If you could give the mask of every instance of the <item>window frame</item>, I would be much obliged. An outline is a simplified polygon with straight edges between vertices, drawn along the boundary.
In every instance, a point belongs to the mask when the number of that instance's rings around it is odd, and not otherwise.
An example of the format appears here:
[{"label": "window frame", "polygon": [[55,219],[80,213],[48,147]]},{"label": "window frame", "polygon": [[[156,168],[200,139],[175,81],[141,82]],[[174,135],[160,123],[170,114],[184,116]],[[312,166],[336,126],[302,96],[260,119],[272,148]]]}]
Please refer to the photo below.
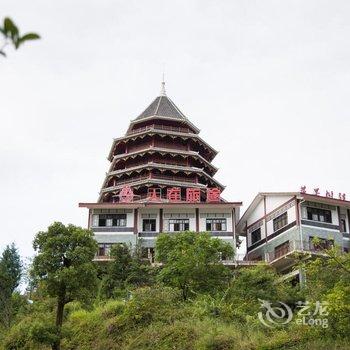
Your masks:
[{"label": "window frame", "polygon": [[279,230],[288,225],[288,215],[287,211],[279,215],[273,219],[273,231],[275,232]]},{"label": "window frame", "polygon": [[[156,232],[157,230],[157,223],[156,219],[152,218],[145,218],[143,219],[142,220],[142,231],[145,232]],[[148,222],[152,221],[152,223],[147,223],[151,225],[151,230],[147,230],[146,231],[145,226],[147,220]],[[154,231],[152,228],[154,222]]]},{"label": "window frame", "polygon": [[[211,232],[215,231],[214,232],[218,231],[223,232],[227,231],[227,219],[225,218],[206,218],[206,231]],[[221,225],[221,229],[215,229],[215,225],[216,225],[219,224]],[[207,227],[210,225],[210,228]]]},{"label": "window frame", "polygon": [[[307,220],[311,221],[324,223],[328,223],[332,224],[333,222],[332,214],[332,210],[329,209],[317,208],[309,206],[307,206],[306,209],[306,214]],[[320,217],[321,217],[321,213],[323,213],[323,218],[324,216],[325,220],[321,220]],[[326,220],[327,215],[324,214],[327,213],[328,213],[329,217],[329,221]],[[317,217],[316,219],[314,216],[315,214]]]},{"label": "window frame", "polygon": [[127,214],[99,214],[98,221],[98,227],[126,227],[127,223]]},{"label": "window frame", "polygon": [[[168,222],[168,232],[178,232],[189,231],[189,219],[184,219],[180,218],[182,219],[169,219]],[[175,225],[179,225],[179,230],[175,230]],[[174,229],[172,230],[171,228],[172,224]],[[187,229],[186,227],[187,225]]]},{"label": "window frame", "polygon": [[[260,227],[256,229],[250,233],[251,235],[251,245],[253,245],[258,242],[262,239],[261,234],[261,227]],[[257,233],[255,232],[259,232],[259,239],[253,241],[253,234]]]}]

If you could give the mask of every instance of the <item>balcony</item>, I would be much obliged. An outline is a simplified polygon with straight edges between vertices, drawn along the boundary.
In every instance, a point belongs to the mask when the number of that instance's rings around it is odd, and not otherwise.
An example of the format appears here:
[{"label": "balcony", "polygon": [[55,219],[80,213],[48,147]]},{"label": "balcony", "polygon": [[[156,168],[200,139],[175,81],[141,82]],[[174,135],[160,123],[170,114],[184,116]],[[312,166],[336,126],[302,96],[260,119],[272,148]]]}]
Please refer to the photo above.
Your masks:
[{"label": "balcony", "polygon": [[313,242],[305,241],[301,242],[297,240],[298,241],[291,241],[287,244],[280,248],[272,252],[267,253],[266,258],[267,261],[272,264],[282,259],[288,258],[295,259],[295,254],[306,254],[304,253],[322,256],[326,256],[326,253],[321,248],[314,246]]},{"label": "balcony", "polygon": [[170,131],[182,133],[194,133],[188,128],[178,127],[162,125],[153,124],[151,125],[150,125],[133,130],[128,133],[129,135],[139,133],[144,131],[156,129],[157,130]]}]

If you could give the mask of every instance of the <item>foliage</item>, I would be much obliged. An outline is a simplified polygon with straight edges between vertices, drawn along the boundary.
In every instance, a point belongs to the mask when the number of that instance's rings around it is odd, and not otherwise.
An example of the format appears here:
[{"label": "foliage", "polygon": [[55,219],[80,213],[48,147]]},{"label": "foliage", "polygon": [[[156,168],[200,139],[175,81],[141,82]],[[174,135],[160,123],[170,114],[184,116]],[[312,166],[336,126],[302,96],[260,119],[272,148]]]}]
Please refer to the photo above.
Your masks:
[{"label": "foliage", "polygon": [[221,256],[232,258],[234,253],[231,245],[217,238],[213,238],[207,233],[184,232],[172,235],[165,234],[161,234],[156,241],[156,260],[164,264],[161,269],[158,275],[158,280],[170,286],[181,289],[184,301],[190,296],[200,292],[205,293],[215,292],[222,289],[228,283],[230,276],[230,270],[221,263]]},{"label": "foliage", "polygon": [[108,262],[105,271],[105,273],[102,278],[102,294],[106,299],[118,295],[118,291],[126,291],[130,288],[138,287],[152,284],[153,278],[153,271],[148,260],[144,261],[141,257],[140,250],[138,247],[132,251],[131,247],[125,244],[117,244],[111,247],[110,257],[114,260]]},{"label": "foliage", "polygon": [[306,295],[307,299],[314,303],[318,301],[329,303],[327,310],[330,313],[327,316],[329,327],[323,332],[334,337],[349,337],[350,331],[350,254],[344,254],[336,247],[325,251],[327,258],[320,257],[302,266],[306,271],[307,282],[306,285]]},{"label": "foliage", "polygon": [[[97,250],[97,244],[93,237],[93,232],[72,225],[64,226],[62,223],[56,222],[50,226],[46,232],[39,232],[34,239],[33,246],[38,253],[34,258],[32,272],[33,277],[39,281],[49,296],[57,298],[56,327],[59,336],[63,320],[64,306],[68,303],[76,299],[85,301],[92,297],[93,293],[96,288],[96,271],[94,266],[92,260]],[[53,343],[53,349],[60,349],[59,342]]]},{"label": "foliage", "polygon": [[[71,259],[71,267],[76,270],[75,258],[84,266],[83,258],[91,257],[96,246],[89,243],[90,232],[56,223],[40,236],[39,254],[49,254],[42,261],[50,265],[45,275],[37,274],[37,284],[30,297],[33,302],[28,302],[27,298],[16,293],[12,295],[17,304],[17,315],[10,329],[2,336],[0,328],[0,350],[22,349],[31,350],[47,350],[50,346],[59,344],[61,338],[61,350],[270,350],[303,350],[307,349],[350,350],[349,340],[350,308],[349,257],[332,250],[328,259],[309,260],[305,263],[307,287],[301,290],[288,284],[272,269],[263,265],[244,267],[229,271],[220,262],[221,253],[232,255],[232,247],[212,245],[206,240],[216,241],[209,236],[189,233],[173,235],[174,240],[162,238],[158,257],[165,264],[159,269],[145,264],[138,253],[125,246],[117,246],[111,251],[115,261],[102,265],[98,272],[101,279],[109,277],[114,299],[101,295],[89,304],[85,302],[90,293],[76,290],[67,294],[67,302],[74,294],[76,299],[67,303],[62,316],[63,323],[59,333],[54,319],[57,309],[58,281],[68,283],[65,279],[66,259]],[[312,302],[319,300],[329,302],[329,328],[305,326],[292,322],[287,325],[271,329],[262,325],[257,318],[260,307],[259,299],[287,302],[291,305],[302,298],[301,291],[306,299]],[[182,281],[180,273],[188,277],[189,297],[185,298],[178,282]],[[144,267],[152,271],[162,283],[154,284],[147,274],[143,275]],[[69,291],[77,284],[73,283],[65,289]],[[211,273],[218,273],[221,278],[210,276]],[[178,252],[172,250],[176,244]],[[92,271],[97,274],[94,268],[89,265]],[[124,292],[118,296],[117,290]],[[334,279],[334,270],[338,275]],[[79,258],[75,256],[79,250]]]},{"label": "foliage", "polygon": [[22,263],[17,249],[14,244],[6,247],[1,256],[0,261],[0,321],[5,327],[9,327],[14,316],[13,299],[12,295],[16,289],[19,285],[21,279],[22,271]]},{"label": "foliage", "polygon": [[10,42],[16,50],[25,42],[27,41],[40,39],[39,35],[35,33],[27,33],[21,36],[18,28],[15,24],[10,18],[6,17],[3,21],[3,25],[1,26],[0,27],[0,32],[3,36],[5,42],[1,48],[0,49],[0,55],[7,57],[6,56],[6,52],[5,54],[4,49]]}]

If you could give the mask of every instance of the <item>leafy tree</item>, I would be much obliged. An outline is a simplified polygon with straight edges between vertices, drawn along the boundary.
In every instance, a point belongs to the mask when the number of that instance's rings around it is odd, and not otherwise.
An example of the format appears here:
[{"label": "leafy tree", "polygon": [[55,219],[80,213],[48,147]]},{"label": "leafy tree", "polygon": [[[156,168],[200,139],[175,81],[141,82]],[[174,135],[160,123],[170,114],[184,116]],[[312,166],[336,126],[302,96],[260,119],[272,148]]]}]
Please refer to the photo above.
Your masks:
[{"label": "leafy tree", "polygon": [[224,300],[231,310],[230,317],[238,317],[245,322],[248,316],[256,316],[260,308],[260,300],[275,301],[283,301],[293,307],[296,301],[300,300],[300,291],[298,287],[294,287],[287,281],[281,281],[279,276],[274,269],[265,265],[260,265],[252,267],[239,269],[234,272],[234,276],[224,296]]},{"label": "leafy tree", "polygon": [[350,337],[350,254],[342,253],[338,246],[333,248],[322,250],[327,255],[306,263],[303,267],[306,272],[306,286],[305,291],[307,300],[313,303],[318,302],[329,302],[328,308],[329,314],[327,317],[329,326],[326,331],[327,335],[346,337]]},{"label": "leafy tree", "polygon": [[40,39],[39,35],[35,33],[27,33],[21,36],[18,28],[15,24],[10,18],[6,17],[7,18],[4,18],[3,24],[0,28],[0,32],[2,35],[4,39],[4,43],[3,44],[1,48],[0,46],[0,55],[5,56],[6,58],[6,53],[4,52],[4,48],[11,43],[16,50],[25,42],[31,40],[35,40]]},{"label": "leafy tree", "polygon": [[105,275],[103,278],[103,283],[102,292],[105,297],[110,298],[115,295],[118,290],[125,290],[129,287],[138,287],[151,284],[153,278],[152,269],[148,261],[144,261],[141,257],[140,251],[140,247],[136,247],[133,251],[131,247],[125,244],[117,244],[112,246],[110,254],[112,261],[108,262]]},{"label": "leafy tree", "polygon": [[56,298],[57,302],[56,316],[57,338],[52,345],[53,350],[60,350],[60,341],[61,329],[63,321],[64,308],[66,304],[74,300],[86,300],[93,295],[96,285],[96,271],[92,260],[97,250],[97,244],[93,237],[93,232],[71,225],[66,226],[58,222],[56,222],[49,226],[47,232],[39,232],[34,239],[33,246],[38,253],[33,260],[32,275],[45,289],[46,293],[50,296]]},{"label": "leafy tree", "polygon": [[0,261],[0,320],[6,327],[10,326],[13,314],[13,309],[12,296],[14,292],[19,285],[21,279],[22,271],[22,265],[18,251],[14,244],[6,247],[2,254]]},{"label": "leafy tree", "polygon": [[164,264],[158,275],[158,279],[167,285],[175,287],[181,290],[184,301],[192,294],[200,292],[214,292],[220,289],[227,284],[231,274],[229,269],[221,263],[221,257],[231,258],[234,254],[233,247],[229,244],[217,238],[213,238],[207,233],[184,232],[176,234],[161,234],[156,241],[156,260]]}]

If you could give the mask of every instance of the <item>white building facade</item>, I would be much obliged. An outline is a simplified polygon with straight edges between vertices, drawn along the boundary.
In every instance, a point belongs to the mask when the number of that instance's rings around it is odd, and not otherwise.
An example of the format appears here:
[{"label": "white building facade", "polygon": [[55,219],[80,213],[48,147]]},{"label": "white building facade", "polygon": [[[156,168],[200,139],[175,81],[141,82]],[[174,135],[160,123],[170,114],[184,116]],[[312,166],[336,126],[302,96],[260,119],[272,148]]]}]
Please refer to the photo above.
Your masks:
[{"label": "white building facade", "polygon": [[[259,193],[253,201],[237,224],[237,230],[238,234],[246,237],[246,259],[252,261],[264,261],[275,267],[280,273],[291,273],[296,262],[294,253],[321,254],[326,249],[332,246],[337,246],[343,252],[349,252],[350,246],[350,202],[345,200],[298,192]],[[314,242],[317,237],[317,243]]]}]

